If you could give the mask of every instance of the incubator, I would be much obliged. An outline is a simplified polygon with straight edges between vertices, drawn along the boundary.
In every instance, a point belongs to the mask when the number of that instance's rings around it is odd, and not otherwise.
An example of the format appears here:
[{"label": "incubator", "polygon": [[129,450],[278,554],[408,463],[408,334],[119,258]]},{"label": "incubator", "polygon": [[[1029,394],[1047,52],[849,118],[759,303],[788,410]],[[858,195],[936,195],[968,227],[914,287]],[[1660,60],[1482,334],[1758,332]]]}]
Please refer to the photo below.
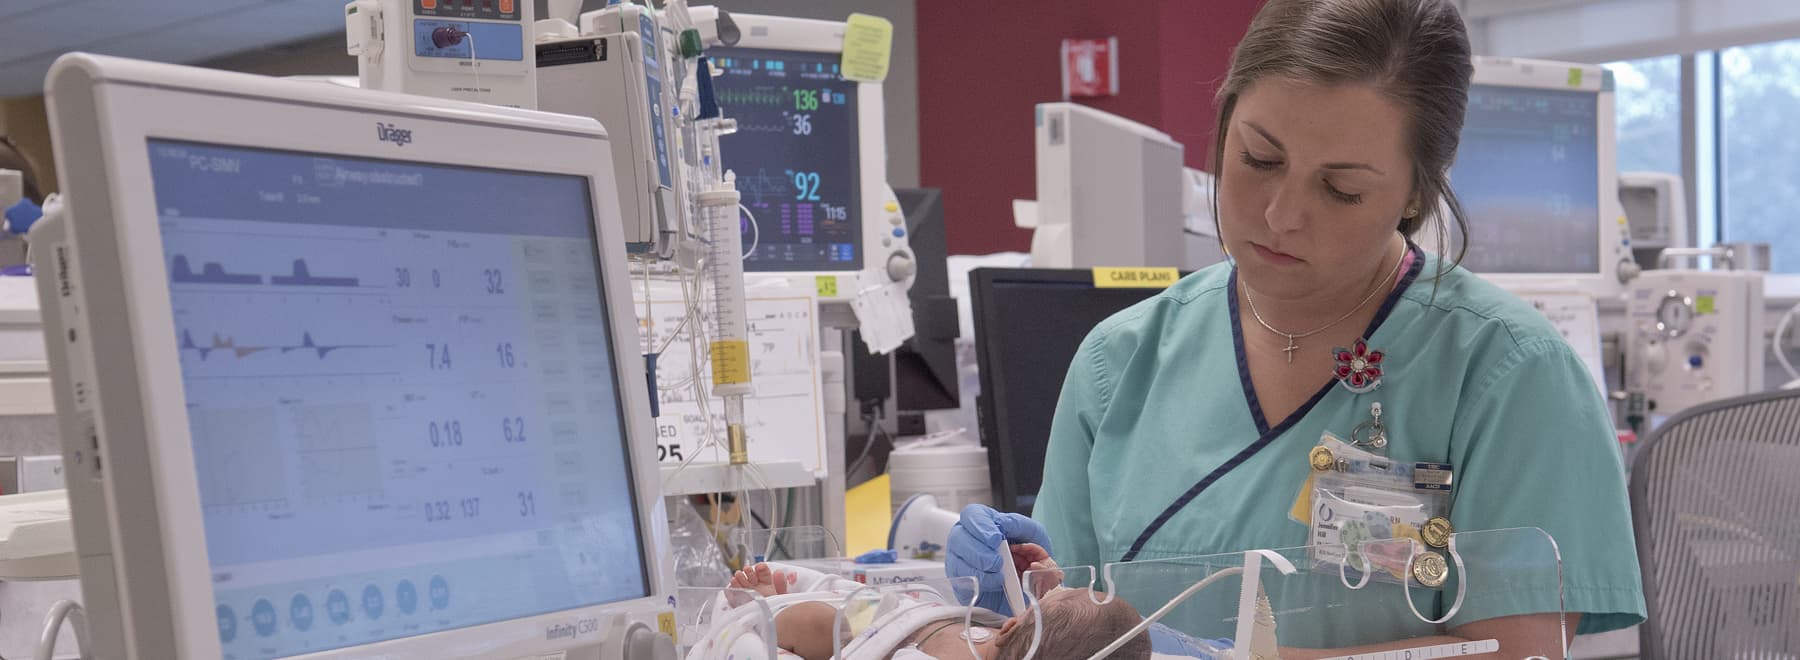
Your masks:
[{"label": "incubator", "polygon": [[[683,639],[719,639],[718,643],[694,647],[687,658],[723,658],[722,649],[763,649],[766,639],[744,642],[745,637],[764,634],[795,602],[826,602],[833,606],[843,633],[836,658],[884,657],[918,642],[932,621],[957,621],[948,628],[974,652],[980,643],[1013,646],[1026,658],[1104,658],[1150,646],[1151,657],[1238,660],[1279,657],[1288,652],[1343,649],[1332,657],[1361,660],[1462,657],[1494,653],[1513,658],[1563,658],[1573,629],[1564,611],[1561,562],[1555,541],[1540,529],[1522,528],[1452,533],[1438,548],[1411,538],[1377,534],[1352,546],[1264,549],[1214,555],[1162,558],[1096,566],[1040,567],[1024,570],[1016,579],[1024,602],[1008,627],[1005,616],[974,607],[974,578],[941,578],[900,585],[860,585],[804,568],[808,561],[789,552],[773,557],[772,569],[801,575],[789,590],[806,594],[757,597],[729,588],[698,596],[708,616],[683,615],[692,625]],[[1519,616],[1531,645],[1456,636],[1462,624],[1503,616]],[[794,540],[801,554],[831,549],[820,532],[797,528],[766,533],[749,541]],[[940,615],[909,620],[903,612],[923,602]],[[1070,630],[1066,622],[1077,616],[1089,623],[1087,630]],[[1121,619],[1108,616],[1109,610],[1127,606],[1132,610]],[[1324,566],[1315,559],[1321,555],[1344,558]]]},{"label": "incubator", "polygon": [[[1270,549],[1196,557],[1158,559],[1061,570],[1063,586],[1089,586],[1129,601],[1144,614],[1147,626],[1161,625],[1171,631],[1158,640],[1159,652],[1186,647],[1192,656],[1235,659],[1265,657],[1270,640],[1281,649],[1343,649],[1380,645],[1385,650],[1341,653],[1343,657],[1363,659],[1454,657],[1498,651],[1504,657],[1567,657],[1563,642],[1572,633],[1563,611],[1560,560],[1554,540],[1540,529],[1526,528],[1453,533],[1443,548],[1428,547],[1416,539],[1379,535],[1353,546]],[[1533,615],[1526,624],[1538,640],[1555,640],[1545,648],[1501,648],[1497,641],[1475,638],[1446,644],[1429,638],[1456,634],[1457,627],[1476,620],[1514,615]],[[1056,572],[1027,571],[1025,583],[1054,576]],[[1343,561],[1321,566],[1314,558],[1323,555],[1343,556]]]},{"label": "incubator", "polygon": [[[687,660],[768,659],[796,657],[776,647],[776,620],[784,620],[789,637],[783,645],[793,647],[796,641],[841,659],[906,657],[916,634],[929,626],[979,623],[998,628],[1006,617],[973,607],[978,583],[972,578],[947,578],[939,567],[935,574],[899,582],[877,584],[853,577],[840,567],[855,565],[855,560],[842,557],[836,538],[823,527],[802,526],[769,530],[732,531],[727,542],[729,553],[746,558],[745,567],[768,561],[772,576],[782,580],[779,588],[768,577],[751,589],[735,581],[732,586],[716,588],[683,587],[678,614]],[[814,608],[814,628],[806,627],[807,607]]]}]

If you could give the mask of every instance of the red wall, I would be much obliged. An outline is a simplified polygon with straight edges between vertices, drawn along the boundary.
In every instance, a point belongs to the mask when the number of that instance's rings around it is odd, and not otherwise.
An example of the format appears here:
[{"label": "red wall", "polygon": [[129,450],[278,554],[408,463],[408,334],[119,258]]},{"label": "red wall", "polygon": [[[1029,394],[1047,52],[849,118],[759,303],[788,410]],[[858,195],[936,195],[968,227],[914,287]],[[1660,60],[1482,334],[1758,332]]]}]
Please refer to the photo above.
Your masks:
[{"label": "red wall", "polygon": [[1216,119],[1214,96],[1228,71],[1230,56],[1261,4],[1261,0],[1165,0],[1161,3],[1160,24],[1163,34],[1161,53],[1162,114],[1160,123],[1152,124],[1186,146],[1185,157],[1189,167],[1211,170],[1210,153]]},{"label": "red wall", "polygon": [[951,0],[917,0],[922,186],[943,188],[949,252],[957,255],[1029,249],[1030,231],[1014,228],[1010,201],[1036,197],[1032,114],[1036,103],[1061,100],[1059,43],[1069,37],[1118,37],[1120,95],[1091,101],[1088,105],[1162,129],[1186,145],[1189,166],[1204,167],[1213,123],[1212,95],[1227,69],[1230,51],[1260,4],[1260,0],[1134,0],[1124,3],[1047,0],[1036,2],[971,2]]}]

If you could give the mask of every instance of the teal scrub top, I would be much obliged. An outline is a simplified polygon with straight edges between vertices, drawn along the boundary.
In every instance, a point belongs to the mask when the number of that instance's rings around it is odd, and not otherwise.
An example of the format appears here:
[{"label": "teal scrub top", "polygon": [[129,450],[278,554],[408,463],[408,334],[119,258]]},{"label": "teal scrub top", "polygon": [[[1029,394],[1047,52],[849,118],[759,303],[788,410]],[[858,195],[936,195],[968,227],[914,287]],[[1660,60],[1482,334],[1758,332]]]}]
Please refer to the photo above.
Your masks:
[{"label": "teal scrub top", "polygon": [[[1457,532],[1536,527],[1551,535],[1562,558],[1563,612],[1581,613],[1579,633],[1603,632],[1639,624],[1646,614],[1620,453],[1608,410],[1588,371],[1559,333],[1530,305],[1458,267],[1437,276],[1441,261],[1409,245],[1417,257],[1364,333],[1369,348],[1386,354],[1379,388],[1355,394],[1326,372],[1316,395],[1286,420],[1264,420],[1249,379],[1238,322],[1235,270],[1228,262],[1191,274],[1167,290],[1104,321],[1089,334],[1072,361],[1055,413],[1034,517],[1049,530],[1055,559],[1064,566],[1098,566],[1127,559],[1142,561],[1307,545],[1309,529],[1288,515],[1309,473],[1308,454],[1325,431],[1346,439],[1379,400],[1389,440],[1386,455],[1398,461],[1448,463],[1455,467],[1451,520]],[[1471,591],[1451,625],[1539,610],[1500,593]],[[1380,623],[1361,622],[1358,640],[1379,639]],[[1394,632],[1416,633],[1418,621],[1389,623]],[[1147,612],[1160,604],[1132,603]]]}]

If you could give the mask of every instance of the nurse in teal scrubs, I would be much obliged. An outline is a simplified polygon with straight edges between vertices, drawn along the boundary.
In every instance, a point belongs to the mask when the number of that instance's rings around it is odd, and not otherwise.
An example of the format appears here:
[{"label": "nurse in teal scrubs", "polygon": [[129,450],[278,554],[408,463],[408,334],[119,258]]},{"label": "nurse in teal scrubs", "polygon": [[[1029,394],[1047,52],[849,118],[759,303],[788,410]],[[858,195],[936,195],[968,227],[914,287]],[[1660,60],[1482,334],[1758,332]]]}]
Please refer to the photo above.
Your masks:
[{"label": "nurse in teal scrubs", "polygon": [[[1000,565],[991,548],[1010,538],[1024,567],[1041,545],[1064,567],[1307,545],[1309,527],[1288,517],[1308,474],[1308,455],[1326,431],[1346,439],[1382,403],[1389,458],[1454,465],[1451,523],[1458,532],[1533,527],[1549,532],[1560,550],[1568,635],[1617,629],[1643,621],[1645,611],[1624,480],[1610,417],[1599,391],[1572,350],[1535,309],[1467,272],[1409,239],[1428,223],[1467,225],[1446,179],[1459,139],[1472,69],[1464,23],[1449,0],[1268,0],[1239,45],[1220,93],[1215,158],[1219,236],[1234,260],[1192,274],[1163,293],[1102,322],[1086,339],[1070,366],[1057,408],[1033,520],[983,509],[968,510],[951,540],[951,572],[992,579]],[[1499,639],[1502,649],[1555,648],[1554,616],[1497,595],[1472,594],[1448,629],[1456,639]]]}]

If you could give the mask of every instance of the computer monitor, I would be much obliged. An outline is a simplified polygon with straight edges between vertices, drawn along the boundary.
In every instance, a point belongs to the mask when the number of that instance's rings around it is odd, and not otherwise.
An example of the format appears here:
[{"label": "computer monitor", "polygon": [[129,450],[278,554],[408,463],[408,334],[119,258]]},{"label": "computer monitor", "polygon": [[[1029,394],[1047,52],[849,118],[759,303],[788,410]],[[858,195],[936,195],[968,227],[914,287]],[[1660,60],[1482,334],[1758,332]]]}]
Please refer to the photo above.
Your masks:
[{"label": "computer monitor", "polygon": [[980,268],[969,273],[981,388],[978,403],[982,442],[988,450],[995,505],[1000,510],[1030,514],[1040,487],[1051,424],[1069,366],[1082,342],[1095,326],[1115,313],[1161,292],[1156,288],[1097,288],[1091,270],[1019,269]]},{"label": "computer monitor", "polygon": [[1073,102],[1041,103],[1035,109],[1035,155],[1037,218],[1031,244],[1032,264],[1048,268],[1078,268],[1123,266],[1184,267],[1188,260],[1183,211],[1187,182],[1183,165],[1184,146],[1165,133],[1126,118]]},{"label": "computer monitor", "polygon": [[[911,281],[914,263],[900,205],[888,187],[882,84],[844,80],[840,63],[846,24],[839,22],[732,13],[741,37],[735,46],[706,49],[718,76],[714,78],[715,95],[725,116],[737,122],[737,131],[720,139],[723,165],[736,173],[743,204],[757,218],[754,230],[746,224],[744,244],[756,246],[746,259],[745,270],[753,274],[784,275],[810,288],[817,285],[818,277],[866,274],[878,281]],[[854,298],[857,281],[843,277],[836,287],[819,287],[822,299],[835,300]]]},{"label": "computer monitor", "polygon": [[107,658],[348,658],[537,657],[618,644],[656,644],[658,615],[671,615],[672,574],[655,469],[654,433],[635,333],[606,134],[590,119],[77,54],[62,57],[48,74],[47,101],[68,214],[33,231],[36,256],[93,655]]},{"label": "computer monitor", "polygon": [[1632,261],[1630,238],[1618,200],[1613,98],[1610,73],[1594,65],[1502,58],[1478,57],[1458,153],[1450,174],[1451,185],[1467,214],[1470,227],[1463,266],[1510,288],[1574,288],[1599,295],[1622,292],[1619,268]]}]

